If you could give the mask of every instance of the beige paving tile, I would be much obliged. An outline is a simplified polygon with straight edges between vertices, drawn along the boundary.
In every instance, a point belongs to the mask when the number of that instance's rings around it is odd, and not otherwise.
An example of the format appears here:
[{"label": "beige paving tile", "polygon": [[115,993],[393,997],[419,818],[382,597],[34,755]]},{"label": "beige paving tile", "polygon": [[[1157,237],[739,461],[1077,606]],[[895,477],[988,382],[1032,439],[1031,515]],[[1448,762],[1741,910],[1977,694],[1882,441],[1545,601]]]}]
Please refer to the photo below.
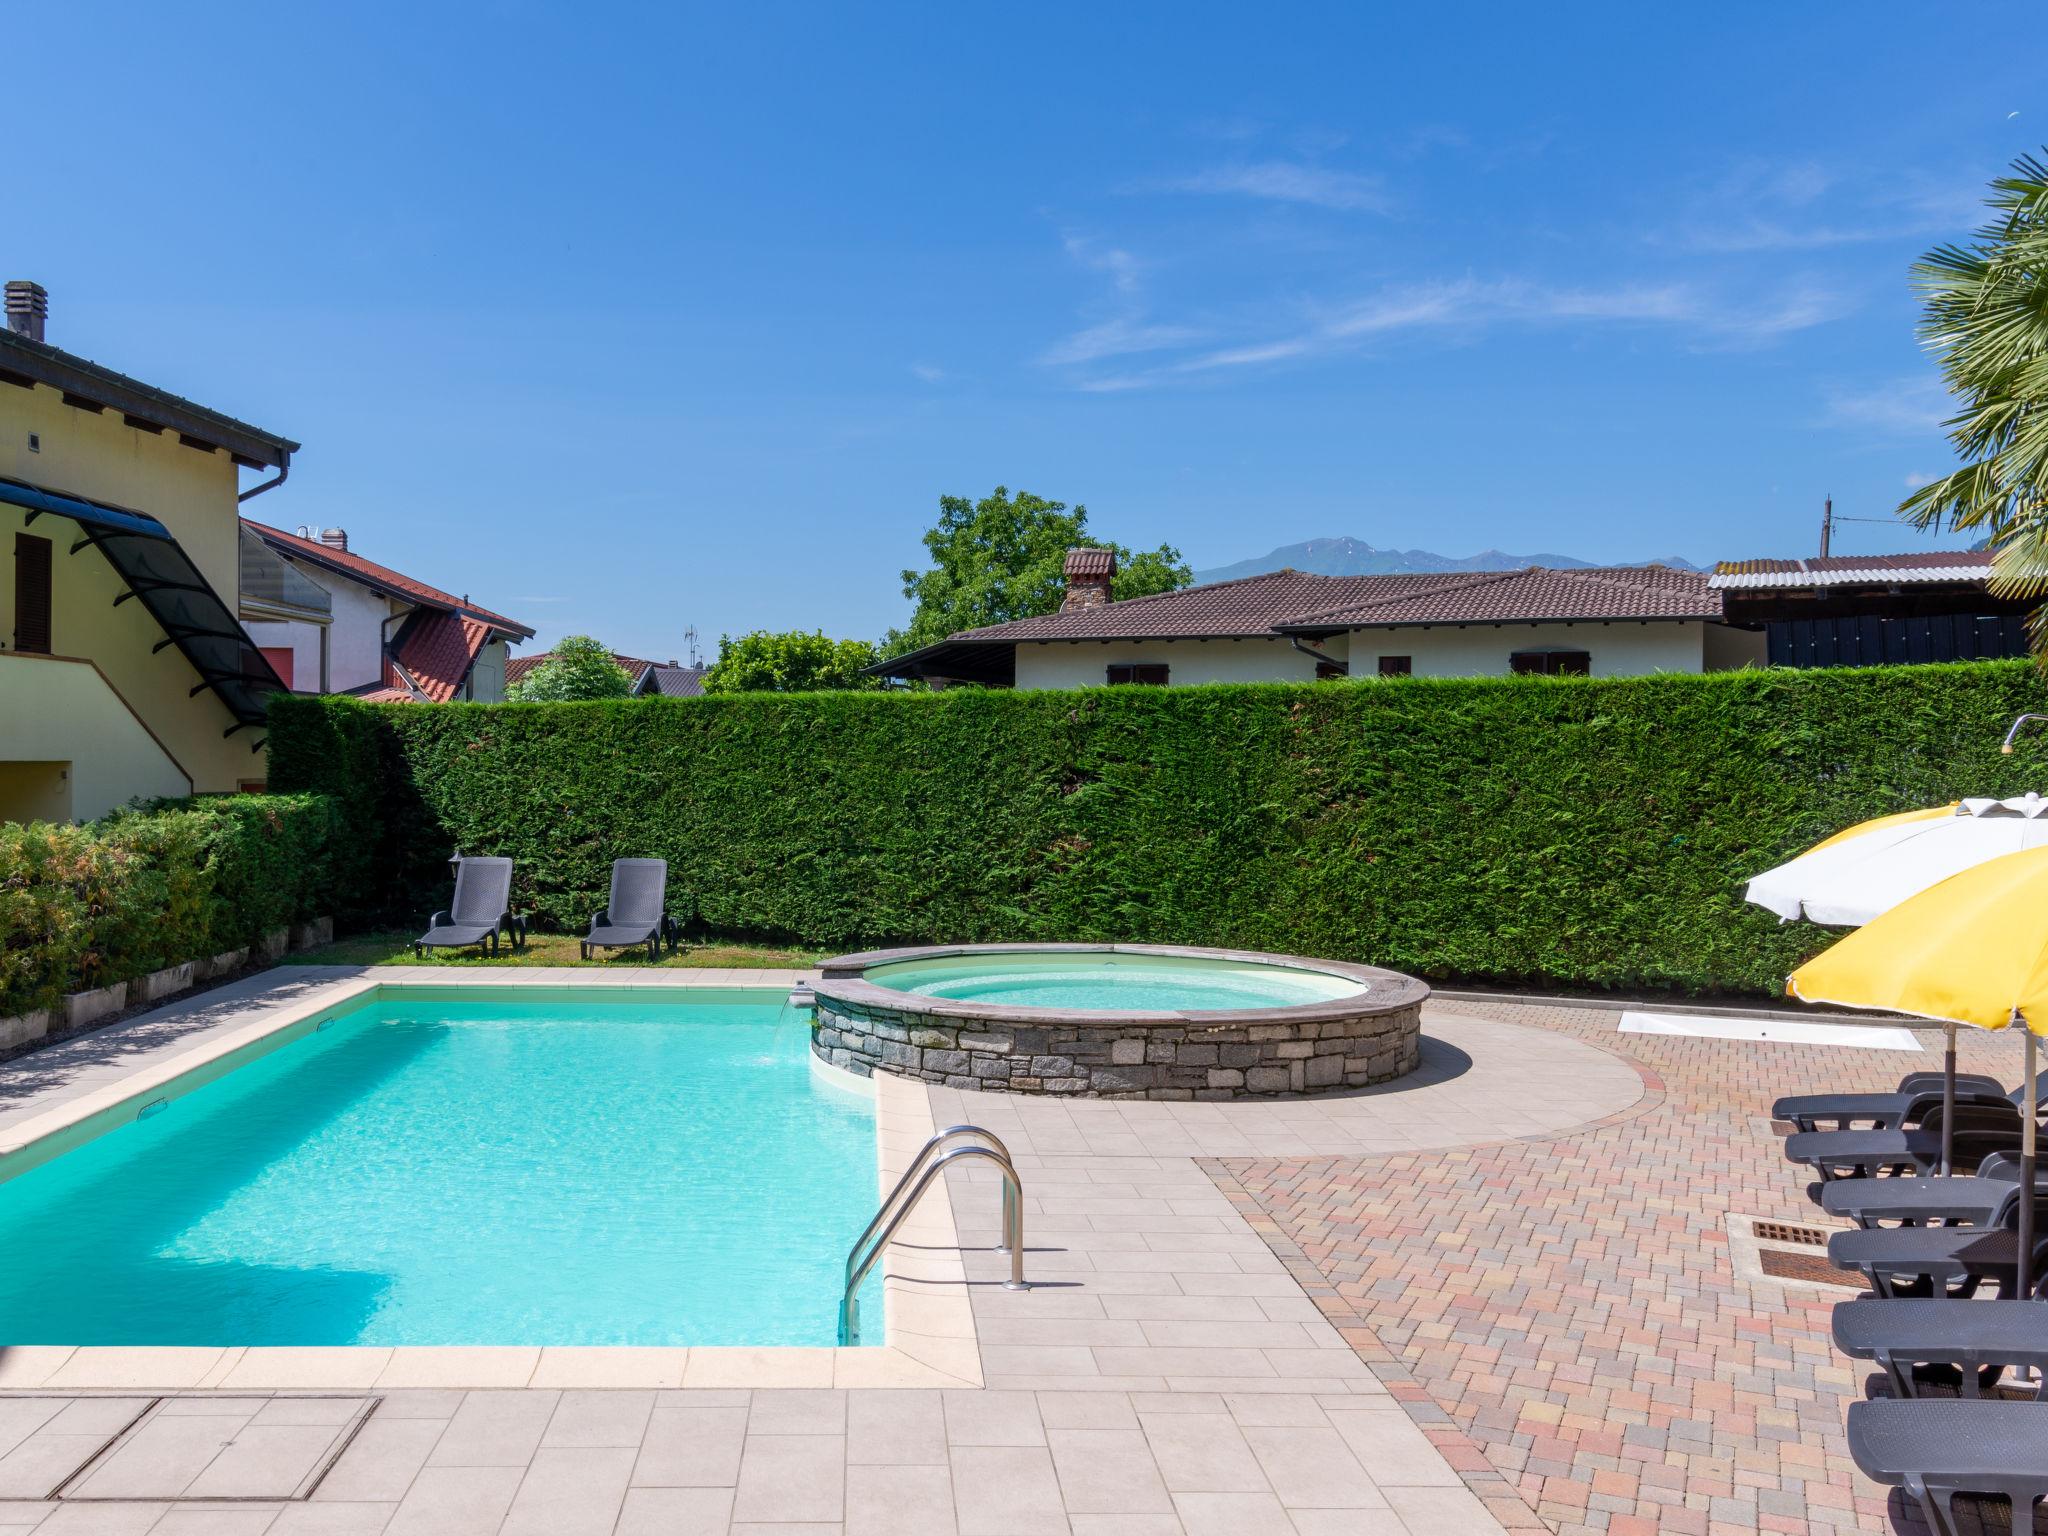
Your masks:
[{"label": "beige paving tile", "polygon": [[349,1423],[372,1406],[368,1399],[345,1396],[285,1396],[262,1400],[252,1417],[252,1423],[258,1425],[325,1425],[338,1427]]},{"label": "beige paving tile", "polygon": [[945,1465],[949,1459],[943,1397],[937,1392],[910,1390],[856,1391],[847,1395],[847,1459],[850,1467],[869,1466]]},{"label": "beige paving tile", "polygon": [[499,1536],[610,1536],[622,1506],[635,1456],[633,1449],[611,1447],[587,1448],[543,1447],[532,1457]]},{"label": "beige paving tile", "polygon": [[31,1435],[0,1460],[0,1500],[39,1500],[45,1498],[104,1448],[115,1432],[76,1434],[63,1434],[44,1429]]},{"label": "beige paving tile", "polygon": [[1410,1531],[1435,1536],[1499,1536],[1501,1527],[1475,1495],[1461,1485],[1456,1487],[1410,1487],[1389,1489],[1386,1496],[1393,1509]]},{"label": "beige paving tile", "polygon": [[178,1497],[237,1436],[247,1422],[247,1411],[220,1415],[154,1415],[145,1419],[117,1446],[66,1490],[73,1497],[100,1499],[166,1499]]},{"label": "beige paving tile", "polygon": [[847,1392],[829,1389],[796,1389],[758,1392],[753,1395],[747,1424],[748,1434],[844,1434],[847,1426]]},{"label": "beige paving tile", "polygon": [[375,1383],[381,1387],[452,1387],[468,1389],[514,1388],[527,1386],[539,1366],[540,1350],[522,1347],[396,1347]]},{"label": "beige paving tile", "polygon": [[280,1513],[268,1536],[380,1536],[398,1508],[395,1502],[314,1503],[289,1504]]},{"label": "beige paving tile", "polygon": [[286,1498],[308,1485],[342,1432],[337,1425],[250,1425],[241,1429],[184,1489],[186,1497],[214,1498]]},{"label": "beige paving tile", "polygon": [[1039,1395],[1038,1406],[1041,1419],[1047,1431],[1058,1428],[1135,1429],[1141,1427],[1127,1392],[1078,1390],[1044,1392]]},{"label": "beige paving tile", "polygon": [[845,1536],[954,1536],[957,1531],[950,1472],[945,1465],[850,1466],[847,1470]]},{"label": "beige paving tile", "polygon": [[833,1384],[833,1350],[828,1348],[781,1348],[704,1347],[690,1349],[683,1382],[686,1388],[830,1388]]},{"label": "beige paving tile", "polygon": [[173,1391],[198,1387],[210,1371],[222,1361],[227,1352],[216,1348],[150,1347],[97,1347],[76,1349],[47,1377],[45,1385],[52,1389],[105,1389],[142,1388],[152,1391]]},{"label": "beige paving tile", "polygon": [[45,1385],[53,1374],[76,1352],[72,1346],[0,1345],[0,1390],[30,1390]]},{"label": "beige paving tile", "polygon": [[681,1348],[594,1347],[544,1347],[528,1385],[547,1388],[678,1388],[684,1385],[689,1350]]},{"label": "beige paving tile", "polygon": [[557,1406],[559,1394],[549,1391],[482,1390],[469,1393],[428,1457],[430,1466],[525,1467],[531,1459]]},{"label": "beige paving tile", "polygon": [[1329,1422],[1324,1408],[1315,1396],[1290,1390],[1270,1393],[1228,1393],[1221,1399],[1226,1409],[1240,1426],[1279,1427],[1323,1426]]},{"label": "beige paving tile", "polygon": [[1177,1491],[1173,1500],[1187,1536],[1296,1536],[1295,1527],[1278,1499],[1271,1492]]},{"label": "beige paving tile", "polygon": [[227,1389],[291,1390],[362,1389],[373,1385],[390,1364],[391,1349],[362,1347],[304,1348],[265,1347],[244,1349],[220,1379],[219,1385]]},{"label": "beige paving tile", "polygon": [[312,1497],[317,1501],[397,1504],[405,1495],[445,1429],[445,1421],[438,1419],[390,1417],[388,1401],[365,1423],[321,1481]]},{"label": "beige paving tile", "polygon": [[65,1405],[61,1398],[13,1398],[0,1400],[0,1456],[12,1449],[54,1417]]},{"label": "beige paving tile", "polygon": [[1136,1429],[1056,1429],[1046,1432],[1067,1513],[1135,1513],[1171,1511],[1172,1504],[1144,1433]]},{"label": "beige paving tile", "polygon": [[951,1446],[1044,1446],[1045,1436],[1035,1396],[1027,1392],[992,1390],[974,1391],[948,1391],[943,1394],[947,1438]]},{"label": "beige paving tile", "polygon": [[1276,1494],[1287,1508],[1376,1509],[1388,1504],[1333,1427],[1248,1427],[1241,1431]]},{"label": "beige paving tile", "polygon": [[36,1530],[36,1536],[127,1536],[140,1536],[171,1510],[169,1505],[155,1501],[119,1504],[68,1504],[59,1506]]},{"label": "beige paving tile", "polygon": [[733,1495],[730,1488],[631,1488],[626,1492],[613,1536],[727,1536]]},{"label": "beige paving tile", "polygon": [[1463,1487],[1461,1479],[1405,1411],[1397,1405],[1378,1409],[1330,1409],[1329,1420],[1376,1485],[1384,1491],[1392,1486]]},{"label": "beige paving tile", "polygon": [[568,1448],[621,1447],[638,1450],[654,1407],[655,1393],[651,1390],[564,1390],[540,1442],[545,1447]]},{"label": "beige paving tile", "polygon": [[[1437,1536],[1437,1527],[1425,1525],[1411,1528],[1390,1508],[1385,1510],[1296,1509],[1290,1512],[1295,1532],[1300,1536]],[[1496,1536],[1500,1528],[1490,1521],[1487,1526],[1468,1533],[1447,1529],[1443,1536]]]},{"label": "beige paving tile", "polygon": [[388,1536],[496,1536],[522,1480],[524,1466],[429,1466],[420,1472],[387,1527]]},{"label": "beige paving tile", "polygon": [[635,1487],[732,1487],[737,1484],[748,1413],[744,1405],[725,1407],[674,1407],[657,1405],[652,1412],[630,1481]]},{"label": "beige paving tile", "polygon": [[1252,1493],[1268,1491],[1270,1486],[1240,1428],[1228,1414],[1146,1414],[1142,1425],[1166,1485],[1175,1492],[1229,1492]]},{"label": "beige paving tile", "polygon": [[152,1536],[261,1536],[273,1529],[280,1507],[235,1507],[209,1506],[196,1508],[181,1506],[169,1510],[149,1530]]},{"label": "beige paving tile", "polygon": [[1042,1446],[956,1446],[951,1451],[951,1468],[959,1536],[1064,1536],[1068,1529],[1060,1488],[1049,1451]]},{"label": "beige paving tile", "polygon": [[841,1521],[844,1513],[845,1439],[840,1435],[792,1434],[788,1435],[749,1435],[744,1445],[734,1505],[734,1521],[773,1522]]}]

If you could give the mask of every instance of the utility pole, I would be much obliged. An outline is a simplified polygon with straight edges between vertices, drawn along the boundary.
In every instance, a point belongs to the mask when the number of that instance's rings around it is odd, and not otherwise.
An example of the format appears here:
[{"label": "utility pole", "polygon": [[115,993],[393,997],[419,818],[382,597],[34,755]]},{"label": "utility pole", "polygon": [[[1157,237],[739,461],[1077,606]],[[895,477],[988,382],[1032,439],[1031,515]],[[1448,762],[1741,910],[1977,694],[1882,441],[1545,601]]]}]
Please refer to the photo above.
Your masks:
[{"label": "utility pole", "polygon": [[1832,530],[1832,498],[1830,494],[1824,501],[1824,511],[1820,541],[1819,556],[1824,559],[1829,556]]}]

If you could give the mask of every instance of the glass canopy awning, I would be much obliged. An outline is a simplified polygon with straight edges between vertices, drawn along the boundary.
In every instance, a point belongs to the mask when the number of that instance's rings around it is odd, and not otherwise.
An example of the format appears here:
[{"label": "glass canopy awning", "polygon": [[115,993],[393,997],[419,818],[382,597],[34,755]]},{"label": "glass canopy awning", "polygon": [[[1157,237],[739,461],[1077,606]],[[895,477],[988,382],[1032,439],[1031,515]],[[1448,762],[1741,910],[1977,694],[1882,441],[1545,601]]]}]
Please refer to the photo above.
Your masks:
[{"label": "glass canopy awning", "polygon": [[162,523],[152,517],[0,478],[0,501],[27,509],[29,523],[48,513],[77,523],[82,536],[69,547],[74,555],[90,544],[106,558],[127,587],[114,601],[116,608],[133,598],[150,613],[166,636],[154,649],[176,646],[201,678],[190,694],[212,690],[236,720],[224,735],[265,722],[268,695],[288,689],[252,643],[238,619]]}]

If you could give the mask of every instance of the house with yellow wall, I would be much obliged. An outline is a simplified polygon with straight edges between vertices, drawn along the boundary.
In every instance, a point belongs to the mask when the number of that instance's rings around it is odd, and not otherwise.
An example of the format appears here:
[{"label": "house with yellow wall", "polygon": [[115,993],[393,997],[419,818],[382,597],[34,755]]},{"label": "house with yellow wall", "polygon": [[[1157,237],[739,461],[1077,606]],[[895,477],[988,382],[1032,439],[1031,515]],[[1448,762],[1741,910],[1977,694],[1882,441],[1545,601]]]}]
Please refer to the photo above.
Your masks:
[{"label": "house with yellow wall", "polygon": [[[0,820],[93,818],[138,797],[236,791],[265,782],[265,701],[281,684],[239,621],[245,541],[237,505],[283,482],[299,444],[50,345],[45,339],[48,296],[34,283],[6,284],[6,329],[0,331],[0,548],[9,562],[0,572]],[[320,623],[323,593],[300,586],[275,594],[277,612]],[[242,471],[261,477],[245,490]]]}]

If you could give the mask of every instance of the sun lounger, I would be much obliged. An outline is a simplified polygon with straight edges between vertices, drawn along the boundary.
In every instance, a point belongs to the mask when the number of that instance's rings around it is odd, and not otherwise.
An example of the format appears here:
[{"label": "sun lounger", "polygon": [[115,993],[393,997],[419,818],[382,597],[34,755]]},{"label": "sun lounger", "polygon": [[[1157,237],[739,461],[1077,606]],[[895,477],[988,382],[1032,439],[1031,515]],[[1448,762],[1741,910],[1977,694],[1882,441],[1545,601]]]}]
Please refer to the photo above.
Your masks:
[{"label": "sun lounger", "polygon": [[1946,1178],[1882,1178],[1838,1179],[1822,1184],[1818,1203],[1826,1213],[1867,1228],[1879,1222],[1897,1222],[1910,1227],[1937,1222],[1949,1225],[1985,1226],[1998,1223],[2017,1194],[2017,1166],[1998,1153],[1999,1163],[1987,1172],[1994,1159],[1987,1158],[1976,1175],[1959,1175]]},{"label": "sun lounger", "polygon": [[1976,1300],[1863,1298],[1836,1305],[1833,1316],[1833,1335],[1837,1348],[1848,1357],[1873,1361],[1884,1370],[1898,1397],[1916,1396],[1915,1365],[1950,1367],[1966,1397],[1994,1385],[2004,1368],[2048,1370],[2048,1306],[2038,1301],[2009,1305]]},{"label": "sun lounger", "polygon": [[608,908],[592,917],[589,933],[580,943],[580,954],[586,960],[594,948],[620,948],[646,944],[650,961],[659,959],[662,944],[666,943],[672,952],[677,946],[678,927],[665,910],[666,861],[655,857],[614,860]]},{"label": "sun lounger", "polygon": [[[2018,1233],[2001,1225],[1980,1227],[1926,1227],[1840,1231],[1830,1236],[1827,1257],[1838,1268],[1860,1272],[1878,1298],[1922,1294],[1968,1298],[1987,1282],[2009,1297],[2017,1281]],[[2041,1263],[2048,1255],[2048,1238],[2034,1244],[2034,1273],[2042,1274]]]},{"label": "sun lounger", "polygon": [[[1914,1072],[1902,1078],[1896,1090],[1888,1093],[1837,1093],[1790,1096],[1777,1100],[1771,1111],[1772,1119],[1791,1122],[1801,1133],[1829,1128],[1848,1129],[1862,1122],[1875,1129],[1895,1129],[1912,1122],[1943,1101],[1944,1074],[1939,1072]],[[1993,1077],[1960,1073],[1956,1080],[1957,1102],[1993,1100],[2009,1096],[2004,1085]]]},{"label": "sun lounger", "polygon": [[2048,1409],[2035,1402],[1880,1400],[1851,1403],[1847,1419],[1851,1456],[1867,1476],[1882,1484],[1904,1488],[1919,1504],[1936,1536],[1958,1536],[1951,1502],[1958,1493],[2009,1497],[2013,1505],[2011,1529],[2018,1536],[2031,1536],[2035,1503],[2048,1494]]},{"label": "sun lounger", "polygon": [[515,948],[524,948],[525,922],[510,913],[510,892],[513,862],[510,858],[470,857],[459,861],[451,909],[434,912],[428,931],[415,941],[416,956],[423,955],[426,949],[488,944],[490,954],[497,954],[501,936]]},{"label": "sun lounger", "polygon": [[[1913,1128],[1881,1130],[1845,1130],[1800,1132],[1785,1139],[1787,1159],[1816,1168],[1823,1181],[1841,1177],[1865,1177],[1884,1172],[1930,1173],[1939,1169],[1943,1155],[1942,1114],[1939,1104]],[[1970,1172],[1988,1152],[2018,1147],[2021,1128],[2020,1110],[2009,1100],[2002,1098],[1992,1103],[1958,1104],[1955,1118],[1954,1155],[1956,1171]]]}]

